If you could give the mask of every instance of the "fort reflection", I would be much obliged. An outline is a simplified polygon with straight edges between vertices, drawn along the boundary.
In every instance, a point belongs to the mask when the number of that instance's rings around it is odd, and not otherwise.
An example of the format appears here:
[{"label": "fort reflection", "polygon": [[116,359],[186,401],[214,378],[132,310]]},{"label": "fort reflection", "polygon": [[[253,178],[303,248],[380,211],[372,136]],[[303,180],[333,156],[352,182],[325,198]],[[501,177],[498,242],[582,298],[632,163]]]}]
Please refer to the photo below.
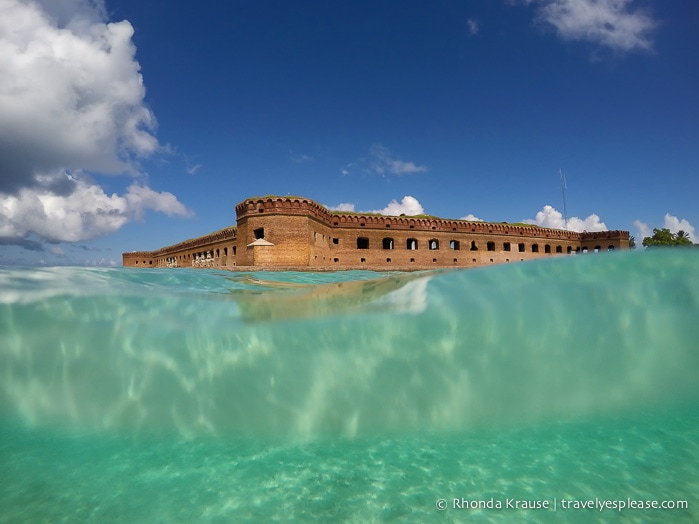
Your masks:
[{"label": "fort reflection", "polygon": [[262,293],[246,291],[234,292],[232,295],[240,308],[242,319],[247,322],[256,322],[318,317],[376,310],[382,311],[419,313],[426,308],[426,285],[433,276],[422,273],[415,273],[410,275],[391,276],[364,281],[352,281],[319,285],[308,285],[273,282],[255,279],[254,284],[270,288],[270,292]]}]

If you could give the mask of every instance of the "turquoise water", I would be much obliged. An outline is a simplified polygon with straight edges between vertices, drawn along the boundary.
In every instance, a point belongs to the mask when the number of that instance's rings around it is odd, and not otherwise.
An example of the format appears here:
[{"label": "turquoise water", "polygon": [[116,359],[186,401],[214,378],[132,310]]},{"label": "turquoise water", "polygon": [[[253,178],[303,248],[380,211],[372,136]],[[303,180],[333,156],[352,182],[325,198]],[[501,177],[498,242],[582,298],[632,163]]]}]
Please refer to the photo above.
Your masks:
[{"label": "turquoise water", "polygon": [[[314,273],[234,273],[217,271],[59,268],[0,269],[0,518],[0,522],[490,522],[696,522],[699,518],[699,256],[693,250],[580,256],[462,271],[401,274],[362,272]],[[585,509],[567,506],[586,501],[686,501],[687,507],[672,509]],[[509,508],[515,501],[546,502],[557,510]]]}]

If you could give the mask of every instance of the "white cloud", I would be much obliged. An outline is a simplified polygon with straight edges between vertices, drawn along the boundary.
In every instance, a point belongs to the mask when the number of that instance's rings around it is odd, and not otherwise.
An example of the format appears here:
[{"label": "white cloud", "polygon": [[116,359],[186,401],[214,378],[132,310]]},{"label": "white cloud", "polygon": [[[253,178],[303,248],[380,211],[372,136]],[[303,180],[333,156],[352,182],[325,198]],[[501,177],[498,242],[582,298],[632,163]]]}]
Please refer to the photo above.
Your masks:
[{"label": "white cloud", "polygon": [[642,240],[646,237],[652,236],[652,231],[650,227],[645,223],[639,220],[635,220],[634,225],[636,228],[637,233],[635,237],[637,245],[640,246],[642,242]]},{"label": "white cloud", "polygon": [[460,218],[460,220],[473,221],[484,221],[472,214],[468,214]]},{"label": "white cloud", "polygon": [[470,18],[467,21],[467,25],[468,31],[471,36],[476,36],[479,32],[479,24],[477,20]]},{"label": "white cloud", "polygon": [[373,144],[370,149],[370,169],[376,173],[382,175],[390,174],[397,175],[426,172],[428,167],[422,165],[418,165],[410,161],[404,161],[393,157],[389,149],[380,144]]},{"label": "white cloud", "polygon": [[107,195],[100,186],[85,180],[65,175],[73,186],[69,194],[63,196],[47,190],[24,188],[17,195],[9,196],[0,195],[0,236],[6,240],[14,238],[16,244],[22,245],[22,240],[32,233],[49,242],[72,242],[90,239],[116,231],[128,221],[141,219],[147,210],[159,211],[171,216],[188,216],[192,213],[177,200],[175,196],[168,192],[157,193],[148,187],[132,183],[123,196]]},{"label": "white cloud", "polygon": [[193,175],[197,173],[202,166],[200,165],[202,164],[194,164],[194,165],[186,167],[186,170],[187,174]]},{"label": "white cloud", "polygon": [[98,259],[86,259],[82,262],[85,266],[100,267],[116,267],[118,262],[113,259],[109,258],[104,258]]},{"label": "white cloud", "polygon": [[699,242],[695,233],[695,228],[685,219],[678,219],[678,217],[671,215],[668,212],[664,217],[663,227],[669,229],[672,233],[676,233],[681,230],[686,232],[693,243]]},{"label": "white cloud", "polygon": [[339,205],[335,206],[325,206],[330,210],[342,212],[354,212],[355,210],[355,205],[351,203],[340,203]]},{"label": "white cloud", "polygon": [[[676,233],[681,230],[687,233],[690,240],[694,243],[699,242],[699,239],[696,234],[694,226],[686,219],[681,219],[666,212],[662,225],[659,229],[665,228],[671,232]],[[636,239],[639,246],[645,237],[651,237],[653,234],[652,228],[647,224],[639,220],[635,220],[634,223],[637,232]]]},{"label": "white cloud", "polygon": [[45,5],[51,7],[51,13],[44,11],[38,3],[16,0],[0,0],[0,101],[0,191],[9,192],[36,184],[36,174],[61,169],[82,169],[112,174],[134,171],[133,158],[151,154],[158,149],[158,142],[151,132],[155,125],[154,117],[143,101],[145,94],[139,64],[134,60],[135,48],[131,40],[133,29],[129,22],[105,23],[99,20],[102,15],[99,3],[75,0],[45,1]]},{"label": "white cloud", "polygon": [[101,187],[81,176],[83,171],[104,174],[138,174],[138,160],[163,149],[153,134],[155,118],[144,102],[145,91],[132,40],[133,28],[127,20],[108,24],[104,0],[0,0],[0,157],[0,236],[20,245],[32,234],[49,242],[87,239],[114,231],[129,220],[141,218],[146,209],[184,216],[191,214],[170,192],[158,193],[143,185],[133,183],[123,196],[107,196]]},{"label": "white cloud", "polygon": [[[411,196],[404,196],[400,202],[394,199],[389,202],[387,206],[379,210],[366,211],[366,213],[375,213],[390,216],[398,216],[402,215],[411,216],[422,214],[424,214],[424,209],[417,199]],[[336,206],[325,206],[330,210],[342,212],[355,212],[355,204],[351,203],[342,203]]]},{"label": "white cloud", "polygon": [[[535,219],[526,219],[522,221],[525,223],[535,225],[542,227],[557,229],[566,229],[566,224],[562,213],[549,205],[545,205],[542,210],[537,213]],[[581,232],[586,231],[590,232],[597,231],[608,231],[607,226],[601,221],[599,215],[593,214],[584,219],[576,217],[569,217],[567,224],[567,229],[571,231]]]},{"label": "white cloud", "polygon": [[311,162],[315,159],[311,156],[306,154],[299,153],[301,154],[296,154],[292,153],[290,157],[290,160],[295,163],[300,163],[298,164]]},{"label": "white cloud", "polygon": [[394,216],[399,216],[402,214],[409,216],[424,214],[424,209],[417,199],[411,196],[404,196],[399,204],[394,198],[387,206],[381,210],[372,211],[375,213],[379,213],[383,215]]},{"label": "white cloud", "polygon": [[652,50],[651,34],[658,24],[648,13],[639,8],[632,9],[633,0],[534,0],[522,2],[526,4],[535,3],[538,7],[537,16],[540,21],[553,27],[559,36],[565,40],[590,42],[620,52],[626,52],[636,50]]}]

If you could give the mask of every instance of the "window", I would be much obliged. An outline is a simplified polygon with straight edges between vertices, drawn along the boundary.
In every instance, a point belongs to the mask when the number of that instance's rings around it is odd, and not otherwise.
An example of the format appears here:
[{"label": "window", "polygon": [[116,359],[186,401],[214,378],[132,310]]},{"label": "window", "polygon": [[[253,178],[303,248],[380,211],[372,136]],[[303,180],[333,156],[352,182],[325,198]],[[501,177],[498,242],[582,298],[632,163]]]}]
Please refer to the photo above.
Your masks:
[{"label": "window", "polygon": [[226,247],[224,247],[224,256],[227,256],[228,254],[228,248]]},{"label": "window", "polygon": [[547,244],[546,243],[544,250],[545,248],[545,253],[550,254],[551,252],[551,246]]},{"label": "window", "polygon": [[613,245],[609,245],[608,247],[608,251],[614,251],[615,247]]},{"label": "window", "polygon": [[253,231],[255,239],[263,239],[264,237],[264,228],[258,228]]},{"label": "window", "polygon": [[406,245],[406,249],[411,250],[417,250],[418,248],[418,243],[417,239],[411,238],[410,237],[407,241]]},{"label": "window", "polygon": [[521,252],[525,252],[525,244],[523,243],[519,243],[518,246],[518,251]]},{"label": "window", "polygon": [[533,244],[532,247],[532,252],[537,253],[539,252],[539,248],[538,244]]},{"label": "window", "polygon": [[490,240],[487,244],[487,250],[490,251],[495,251],[495,243],[491,241]]},{"label": "window", "polygon": [[359,237],[357,240],[357,249],[369,249],[369,239],[365,237]]},{"label": "window", "polygon": [[339,238],[332,238],[332,243],[336,245],[340,244],[339,243]]},{"label": "window", "polygon": [[572,248],[573,247],[569,246],[567,248],[567,254],[571,254],[572,250]]},{"label": "window", "polygon": [[366,258],[362,258],[359,260],[363,263],[367,262],[366,261]]},{"label": "window", "polygon": [[562,246],[558,245],[557,247],[556,245],[556,252],[557,254],[561,254],[562,252]]},{"label": "window", "polygon": [[382,242],[383,249],[386,250],[390,250],[394,249],[394,240],[391,238],[384,238]]},{"label": "window", "polygon": [[509,252],[511,251],[511,246],[510,242],[505,242],[503,245],[503,247],[504,251]]},{"label": "window", "polygon": [[438,250],[439,248],[439,243],[437,239],[431,239],[429,242],[429,249],[432,250]]},{"label": "window", "polygon": [[451,240],[450,243],[450,249],[455,250],[460,250],[460,242],[456,240]]},{"label": "window", "polygon": [[470,250],[473,251],[479,250],[478,249],[478,248],[474,240],[473,242],[472,240]]},{"label": "window", "polygon": [[334,258],[333,261],[334,263],[338,263],[339,262],[339,258]]},{"label": "window", "polygon": [[235,246],[233,246],[233,253],[234,257],[236,255],[237,247]]}]

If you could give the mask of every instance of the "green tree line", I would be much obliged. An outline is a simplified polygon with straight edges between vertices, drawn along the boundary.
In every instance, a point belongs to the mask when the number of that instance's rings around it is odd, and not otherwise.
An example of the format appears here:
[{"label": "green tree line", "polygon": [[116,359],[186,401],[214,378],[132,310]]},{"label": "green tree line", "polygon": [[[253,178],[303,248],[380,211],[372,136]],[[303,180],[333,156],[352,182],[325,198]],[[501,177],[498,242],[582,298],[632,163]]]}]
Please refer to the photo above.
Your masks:
[{"label": "green tree line", "polygon": [[680,230],[676,233],[672,233],[669,229],[665,228],[659,229],[653,228],[653,236],[645,237],[642,242],[643,246],[647,247],[668,246],[699,246],[699,244],[693,244],[687,232]]}]

